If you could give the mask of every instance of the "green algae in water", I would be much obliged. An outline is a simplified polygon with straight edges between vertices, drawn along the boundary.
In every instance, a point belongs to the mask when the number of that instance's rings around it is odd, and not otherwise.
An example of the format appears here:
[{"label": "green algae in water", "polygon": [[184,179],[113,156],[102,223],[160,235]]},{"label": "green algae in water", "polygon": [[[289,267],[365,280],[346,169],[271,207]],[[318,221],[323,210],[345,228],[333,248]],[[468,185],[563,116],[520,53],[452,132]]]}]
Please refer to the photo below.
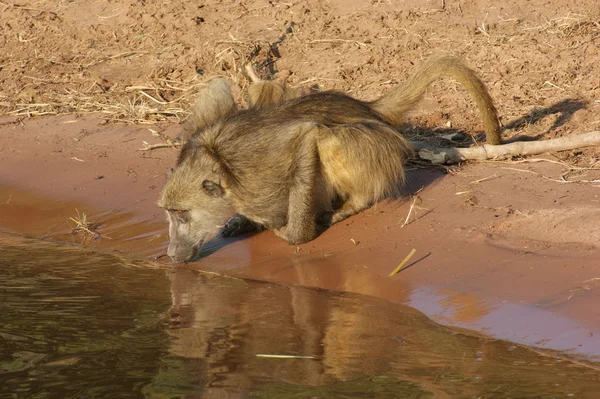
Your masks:
[{"label": "green algae in water", "polygon": [[[566,358],[440,326],[415,310],[375,298],[206,275],[183,267],[155,268],[152,264],[74,247],[0,235],[3,244],[0,249],[0,398],[210,398],[214,397],[301,398],[529,398],[600,397],[600,375],[597,364],[572,362]],[[255,355],[267,353],[314,358],[260,358]]]}]

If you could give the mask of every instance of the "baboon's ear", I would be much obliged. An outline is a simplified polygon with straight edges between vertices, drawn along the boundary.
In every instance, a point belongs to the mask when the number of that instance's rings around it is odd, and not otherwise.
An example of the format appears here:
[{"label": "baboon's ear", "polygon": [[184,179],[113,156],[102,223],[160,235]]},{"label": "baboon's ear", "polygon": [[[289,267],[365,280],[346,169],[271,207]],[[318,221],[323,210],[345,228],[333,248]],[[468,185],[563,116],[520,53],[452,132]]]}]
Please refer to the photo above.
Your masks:
[{"label": "baboon's ear", "polygon": [[186,129],[191,133],[198,131],[216,123],[218,121],[226,118],[237,111],[237,107],[232,94],[229,82],[222,78],[212,80],[204,85],[198,92],[197,99],[190,110],[191,114],[186,123]]},{"label": "baboon's ear", "polygon": [[221,197],[225,194],[224,193],[223,187],[216,183],[209,180],[204,180],[202,184],[203,189],[206,194],[213,197]]},{"label": "baboon's ear", "polygon": [[169,168],[166,173],[166,178],[169,179],[172,175],[174,171],[174,169],[173,168]]}]

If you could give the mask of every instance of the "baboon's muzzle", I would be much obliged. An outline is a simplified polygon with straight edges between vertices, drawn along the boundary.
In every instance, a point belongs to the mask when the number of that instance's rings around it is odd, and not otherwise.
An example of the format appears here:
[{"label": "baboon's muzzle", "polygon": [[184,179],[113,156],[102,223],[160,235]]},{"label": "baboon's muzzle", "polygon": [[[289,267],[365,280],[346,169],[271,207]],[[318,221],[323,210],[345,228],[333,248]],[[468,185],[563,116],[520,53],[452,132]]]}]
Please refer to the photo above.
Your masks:
[{"label": "baboon's muzzle", "polygon": [[167,255],[175,262],[181,263],[189,261],[196,257],[199,254],[203,241],[196,245],[184,245],[171,241],[167,251]]}]

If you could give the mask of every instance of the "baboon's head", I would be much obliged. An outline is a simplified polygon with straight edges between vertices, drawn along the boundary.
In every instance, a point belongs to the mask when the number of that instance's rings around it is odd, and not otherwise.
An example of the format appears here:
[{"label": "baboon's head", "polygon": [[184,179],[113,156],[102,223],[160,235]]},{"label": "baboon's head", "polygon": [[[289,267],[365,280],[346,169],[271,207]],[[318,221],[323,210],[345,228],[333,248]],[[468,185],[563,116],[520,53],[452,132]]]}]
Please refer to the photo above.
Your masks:
[{"label": "baboon's head", "polygon": [[223,79],[214,79],[201,88],[197,100],[191,109],[191,113],[187,126],[192,135],[182,148],[176,167],[170,175],[167,182],[160,195],[158,205],[166,210],[169,223],[170,244],[167,253],[174,261],[181,262],[188,261],[197,256],[203,243],[234,213],[227,199],[227,190],[223,174],[225,173],[214,153],[209,150],[204,135],[207,131],[215,133],[218,129],[215,124],[235,113],[237,109],[227,81]]},{"label": "baboon's head", "polygon": [[203,168],[201,163],[184,162],[173,171],[160,195],[158,205],[165,209],[169,223],[169,231],[170,241],[167,253],[171,259],[177,262],[189,261],[198,255],[203,244],[216,233],[219,229],[234,212],[227,199],[227,192],[218,173],[212,172],[212,167]]}]

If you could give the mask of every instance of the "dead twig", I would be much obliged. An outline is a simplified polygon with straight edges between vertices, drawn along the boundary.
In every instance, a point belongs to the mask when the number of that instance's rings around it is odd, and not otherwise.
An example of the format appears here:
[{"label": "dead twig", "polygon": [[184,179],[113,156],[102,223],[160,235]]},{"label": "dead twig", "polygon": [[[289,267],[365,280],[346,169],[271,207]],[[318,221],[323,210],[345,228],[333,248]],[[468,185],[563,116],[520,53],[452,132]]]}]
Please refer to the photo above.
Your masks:
[{"label": "dead twig", "polygon": [[516,142],[500,145],[493,145],[485,144],[480,146],[467,148],[437,148],[429,146],[427,143],[411,141],[411,143],[421,159],[427,160],[434,164],[453,164],[468,160],[486,160],[516,156],[535,155],[550,152],[554,152],[570,150],[592,146],[596,146],[600,145],[600,130],[587,133],[567,136],[548,140],[538,141]]},{"label": "dead twig", "polygon": [[581,285],[570,291],[571,295],[566,299],[569,300],[579,292],[583,290],[590,291],[591,291],[592,288],[588,285],[585,284],[594,281],[600,280],[600,276],[595,278],[589,279],[580,284]]},{"label": "dead twig", "polygon": [[127,51],[129,52],[125,52],[109,56],[106,56],[99,59],[91,62],[84,67],[88,68],[95,65],[108,61],[117,59],[122,58],[126,58],[131,56],[138,55],[148,54],[148,51]]},{"label": "dead twig", "polygon": [[360,42],[355,40],[339,39],[316,39],[309,42],[308,41],[309,44],[326,43],[352,43],[357,45],[360,47],[366,47],[370,46],[366,43]]},{"label": "dead twig", "polygon": [[143,140],[144,147],[137,150],[139,151],[147,151],[155,149],[164,148],[176,148],[180,147],[182,143],[178,140],[173,140],[168,136],[153,129],[149,128],[148,130],[152,133],[152,136],[160,138],[163,142],[163,143],[154,144],[150,144]]},{"label": "dead twig", "polygon": [[163,253],[153,258],[153,261],[157,261],[161,259],[162,258],[167,256],[167,253]]},{"label": "dead twig", "polygon": [[283,359],[317,359],[313,356],[293,355],[288,355],[268,354],[256,354],[256,357],[262,358]]},{"label": "dead twig", "polygon": [[410,252],[402,261],[397,268],[394,269],[389,275],[389,277],[391,277],[398,273],[407,263],[414,254],[415,254],[416,250],[414,247]]},{"label": "dead twig", "polygon": [[22,5],[0,2],[0,4],[4,5],[6,9],[10,7],[26,11],[32,11],[42,13],[40,14],[47,13],[50,17],[54,18],[57,18],[58,16],[56,12],[48,10],[37,8]]},{"label": "dead twig", "polygon": [[470,182],[470,184],[475,184],[490,180],[494,179],[498,177],[496,174],[494,174],[492,175],[481,179],[475,180]]},{"label": "dead twig", "polygon": [[[422,200],[419,196],[415,195],[417,194],[424,188],[420,188],[414,195],[413,193],[413,201],[409,209],[409,211],[404,221],[401,226],[402,229],[404,227],[411,223],[420,219],[426,215],[432,210],[424,208],[418,206],[416,201],[419,201],[419,205],[422,201]],[[417,216],[415,209],[425,210],[426,211],[421,217]],[[410,221],[410,218],[413,212],[414,210],[415,215],[415,219],[412,221]],[[400,222],[396,223],[400,225]]]},{"label": "dead twig", "polygon": [[595,164],[590,167],[583,167],[570,165],[565,162],[547,159],[541,158],[531,158],[527,159],[520,160],[514,161],[509,162],[514,164],[525,163],[533,163],[546,162],[560,165],[570,170],[578,171],[595,170],[600,170],[600,168],[595,167],[594,168]]},{"label": "dead twig", "polygon": [[523,169],[514,168],[506,167],[502,167],[501,169],[514,171],[533,174],[543,178],[547,180],[559,183],[564,183],[568,184],[575,183],[580,183],[593,184],[600,183],[600,179],[592,180],[576,179],[578,180],[567,180],[563,177],[562,179],[554,179],[537,172]]},{"label": "dead twig", "polygon": [[163,143],[153,144],[149,144],[145,142],[144,143],[144,147],[138,149],[138,151],[148,151],[156,149],[165,148],[177,148],[181,146],[180,142]]},{"label": "dead twig", "polygon": [[404,227],[409,224],[409,220],[415,206],[417,200],[420,200],[420,197],[416,196],[415,196],[411,205],[409,209],[409,211],[401,227]]}]

